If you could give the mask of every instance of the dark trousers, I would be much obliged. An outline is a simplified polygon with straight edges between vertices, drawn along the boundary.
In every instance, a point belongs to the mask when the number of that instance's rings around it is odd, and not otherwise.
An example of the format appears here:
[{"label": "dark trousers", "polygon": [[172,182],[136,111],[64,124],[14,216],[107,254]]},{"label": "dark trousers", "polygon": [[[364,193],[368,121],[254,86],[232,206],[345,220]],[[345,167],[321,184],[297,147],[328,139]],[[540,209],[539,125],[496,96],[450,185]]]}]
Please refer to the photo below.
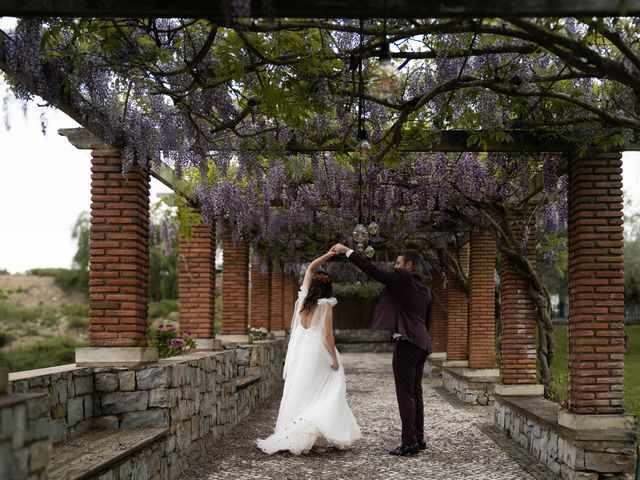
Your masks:
[{"label": "dark trousers", "polygon": [[422,385],[422,381],[424,366],[427,356],[427,352],[404,340],[396,344],[393,357],[393,365],[396,393],[402,426],[402,445],[413,445],[424,438],[424,411]]}]

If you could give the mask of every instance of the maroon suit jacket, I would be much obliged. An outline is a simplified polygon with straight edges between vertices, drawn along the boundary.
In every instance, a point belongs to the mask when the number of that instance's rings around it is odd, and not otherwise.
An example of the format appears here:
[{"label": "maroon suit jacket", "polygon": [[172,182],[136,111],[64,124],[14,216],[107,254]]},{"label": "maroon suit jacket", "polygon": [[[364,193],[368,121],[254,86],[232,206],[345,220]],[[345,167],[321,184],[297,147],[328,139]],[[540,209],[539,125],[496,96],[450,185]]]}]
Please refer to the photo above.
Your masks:
[{"label": "maroon suit jacket", "polygon": [[430,325],[431,317],[431,306],[432,294],[419,275],[406,269],[395,269],[391,271],[382,270],[372,264],[362,256],[354,251],[348,258],[368,276],[382,283],[386,286],[382,292],[375,309],[372,328],[378,330],[386,330],[399,333],[407,340],[421,349],[431,353],[431,342],[427,330]]}]

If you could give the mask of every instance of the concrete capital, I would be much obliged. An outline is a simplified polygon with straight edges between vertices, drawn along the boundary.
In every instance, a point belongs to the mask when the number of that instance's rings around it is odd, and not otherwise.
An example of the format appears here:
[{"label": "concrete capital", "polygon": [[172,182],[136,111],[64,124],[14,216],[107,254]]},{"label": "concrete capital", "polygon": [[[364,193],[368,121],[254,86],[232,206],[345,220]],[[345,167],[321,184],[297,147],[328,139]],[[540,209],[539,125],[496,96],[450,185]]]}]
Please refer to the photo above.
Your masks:
[{"label": "concrete capital", "polygon": [[544,396],[544,386],[540,384],[512,384],[514,385],[497,384],[495,387],[495,394],[503,396]]},{"label": "concrete capital", "polygon": [[87,367],[124,366],[134,366],[143,364],[154,363],[158,361],[158,349],[155,347],[86,347],[86,348],[76,348],[76,366]]}]

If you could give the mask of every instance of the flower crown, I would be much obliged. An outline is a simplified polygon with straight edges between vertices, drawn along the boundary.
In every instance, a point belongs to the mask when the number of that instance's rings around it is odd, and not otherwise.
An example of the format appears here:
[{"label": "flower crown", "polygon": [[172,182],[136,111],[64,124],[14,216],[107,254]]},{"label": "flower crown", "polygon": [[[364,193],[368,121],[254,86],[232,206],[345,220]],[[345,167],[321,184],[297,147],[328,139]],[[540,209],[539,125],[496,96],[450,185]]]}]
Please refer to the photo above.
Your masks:
[{"label": "flower crown", "polygon": [[312,278],[312,280],[321,281],[319,282],[326,283],[330,283],[331,281],[330,276],[325,273],[319,272],[321,273],[315,273]]}]

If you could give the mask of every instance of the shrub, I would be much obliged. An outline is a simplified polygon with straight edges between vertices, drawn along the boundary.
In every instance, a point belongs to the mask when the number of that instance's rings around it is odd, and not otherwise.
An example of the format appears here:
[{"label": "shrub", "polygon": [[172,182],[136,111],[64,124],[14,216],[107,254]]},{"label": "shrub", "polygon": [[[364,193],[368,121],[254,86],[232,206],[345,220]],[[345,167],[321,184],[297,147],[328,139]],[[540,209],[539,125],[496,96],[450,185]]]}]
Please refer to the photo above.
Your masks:
[{"label": "shrub", "polygon": [[0,366],[6,367],[13,372],[54,366],[72,363],[75,361],[75,349],[86,345],[85,343],[81,343],[70,337],[52,337],[27,346],[13,348],[4,352],[0,352]]},{"label": "shrub", "polygon": [[61,307],[60,313],[65,316],[71,316],[88,317],[89,307],[88,303],[78,303],[76,304],[66,304]]},{"label": "shrub", "polygon": [[49,312],[49,310],[42,308],[30,308],[18,305],[13,305],[0,300],[0,319],[6,324],[22,325],[30,323],[35,323]]},{"label": "shrub", "polygon": [[59,287],[63,292],[68,293],[79,292],[87,294],[88,292],[88,271],[77,269],[47,268],[38,268],[27,271],[27,274],[44,277],[53,277],[55,285]]},{"label": "shrub", "polygon": [[86,328],[89,323],[89,307],[88,303],[81,303],[77,304],[67,304],[62,306],[60,310],[60,314],[66,317],[68,326],[72,328]]},{"label": "shrub", "polygon": [[248,331],[249,336],[254,340],[259,340],[267,338],[268,333],[267,329],[263,327],[259,328],[250,327]]},{"label": "shrub", "polygon": [[67,318],[67,323],[70,328],[74,328],[81,329],[88,327],[89,321],[88,317],[71,316]]},{"label": "shrub", "polygon": [[171,313],[179,311],[179,303],[177,299],[166,299],[164,300],[156,301],[149,303],[149,312],[148,317],[152,320],[160,318],[169,318]]},{"label": "shrub", "polygon": [[185,332],[180,336],[174,325],[159,324],[158,330],[152,331],[149,342],[149,346],[158,348],[159,357],[164,358],[181,355],[197,347],[195,339],[191,336],[190,332]]},{"label": "shrub", "polygon": [[14,339],[14,335],[8,332],[0,331],[0,348],[1,348],[11,343]]},{"label": "shrub", "polygon": [[373,299],[378,297],[383,288],[382,284],[374,282],[363,282],[361,283],[338,283],[334,284],[334,293],[336,296],[349,297],[354,297],[368,299]]}]

